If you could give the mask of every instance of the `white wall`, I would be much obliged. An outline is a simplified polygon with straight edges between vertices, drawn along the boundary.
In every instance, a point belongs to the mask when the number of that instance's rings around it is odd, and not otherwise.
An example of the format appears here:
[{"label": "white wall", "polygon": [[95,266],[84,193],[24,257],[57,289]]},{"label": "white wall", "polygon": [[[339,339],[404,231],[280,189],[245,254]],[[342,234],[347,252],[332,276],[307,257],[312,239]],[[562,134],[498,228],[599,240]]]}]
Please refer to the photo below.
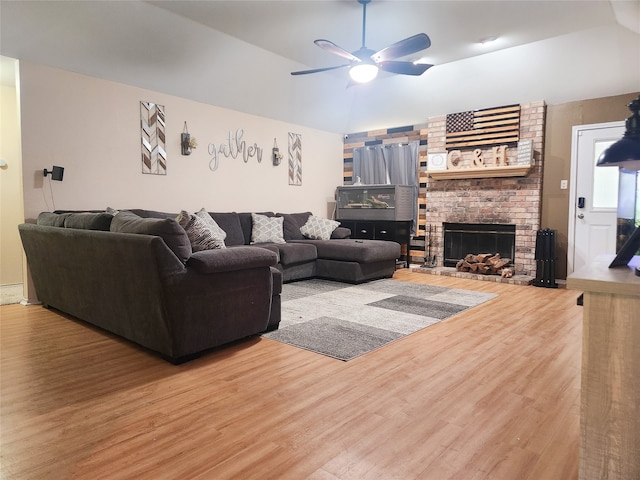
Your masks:
[{"label": "white wall", "polygon": [[[20,62],[20,75],[25,218],[35,218],[39,212],[60,209],[144,208],[175,212],[182,209],[197,210],[204,206],[211,211],[249,211],[268,210],[286,212],[309,211],[325,217],[336,186],[342,184],[343,140],[341,135],[312,129],[200,103],[161,93],[25,62]],[[149,101],[166,106],[167,176],[141,174],[140,101]],[[244,129],[244,140],[251,144],[256,143],[264,150],[261,164],[254,158],[245,163],[239,158],[221,158],[218,171],[209,170],[208,143],[226,143],[229,133]],[[302,134],[303,186],[288,186],[287,148],[288,132]],[[189,157],[180,155],[180,136],[186,120],[191,135],[197,139],[198,146]],[[63,182],[50,181],[42,177],[42,169],[62,165],[65,169]],[[279,166],[272,166],[271,153],[275,137],[285,157]]]}]

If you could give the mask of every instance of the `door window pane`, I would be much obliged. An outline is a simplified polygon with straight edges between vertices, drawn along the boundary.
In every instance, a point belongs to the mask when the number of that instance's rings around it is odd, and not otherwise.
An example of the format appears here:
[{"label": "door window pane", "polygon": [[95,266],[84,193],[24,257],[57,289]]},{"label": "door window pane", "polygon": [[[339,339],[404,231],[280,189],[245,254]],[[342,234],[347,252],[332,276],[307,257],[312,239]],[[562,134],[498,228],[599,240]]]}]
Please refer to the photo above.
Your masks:
[{"label": "door window pane", "polygon": [[594,141],[594,160],[593,164],[594,168],[593,199],[593,209],[616,209],[618,200],[618,187],[619,171],[618,167],[596,167],[597,160],[604,150],[614,143],[613,139],[605,141]]}]

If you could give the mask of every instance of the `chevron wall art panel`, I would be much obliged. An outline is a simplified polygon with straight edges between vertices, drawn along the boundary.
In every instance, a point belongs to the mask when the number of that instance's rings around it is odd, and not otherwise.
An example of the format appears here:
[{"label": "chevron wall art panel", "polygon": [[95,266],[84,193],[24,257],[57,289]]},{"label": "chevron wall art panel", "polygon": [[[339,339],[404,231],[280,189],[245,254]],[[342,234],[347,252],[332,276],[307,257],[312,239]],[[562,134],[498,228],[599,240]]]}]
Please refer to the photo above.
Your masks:
[{"label": "chevron wall art panel", "polygon": [[297,134],[289,132],[288,137],[289,174],[289,185],[293,185],[298,186],[302,185],[302,167],[301,134]]},{"label": "chevron wall art panel", "polygon": [[142,174],[167,175],[167,155],[165,149],[165,110],[164,106],[149,102],[140,101],[141,132],[142,168]]}]

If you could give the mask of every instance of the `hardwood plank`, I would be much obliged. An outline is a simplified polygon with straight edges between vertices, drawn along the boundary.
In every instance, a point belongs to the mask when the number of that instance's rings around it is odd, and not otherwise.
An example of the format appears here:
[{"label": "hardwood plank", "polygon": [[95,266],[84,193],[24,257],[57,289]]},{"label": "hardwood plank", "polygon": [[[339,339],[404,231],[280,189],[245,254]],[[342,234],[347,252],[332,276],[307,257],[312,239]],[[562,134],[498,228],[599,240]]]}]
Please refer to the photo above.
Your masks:
[{"label": "hardwood plank", "polygon": [[267,339],[252,338],[212,352],[185,365],[172,366],[146,350],[55,311],[35,306],[1,306],[0,477],[4,479],[147,479],[170,478],[199,479],[422,479],[577,479],[578,464],[581,310],[576,304],[577,292],[511,285],[413,273],[406,268],[395,272],[397,280],[496,293],[498,298],[346,363]]}]

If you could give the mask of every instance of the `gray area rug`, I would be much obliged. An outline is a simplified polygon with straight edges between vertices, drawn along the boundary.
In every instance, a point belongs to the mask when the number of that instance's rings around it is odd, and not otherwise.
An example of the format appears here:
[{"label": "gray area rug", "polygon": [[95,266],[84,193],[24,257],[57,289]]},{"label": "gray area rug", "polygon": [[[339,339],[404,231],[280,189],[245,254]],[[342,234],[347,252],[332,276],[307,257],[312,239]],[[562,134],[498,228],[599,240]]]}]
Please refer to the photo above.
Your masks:
[{"label": "gray area rug", "polygon": [[317,279],[284,284],[282,295],[282,319],[278,330],[264,334],[265,337],[345,361],[349,360],[485,302],[498,295],[487,293],[418,284],[387,279],[356,285]]}]

